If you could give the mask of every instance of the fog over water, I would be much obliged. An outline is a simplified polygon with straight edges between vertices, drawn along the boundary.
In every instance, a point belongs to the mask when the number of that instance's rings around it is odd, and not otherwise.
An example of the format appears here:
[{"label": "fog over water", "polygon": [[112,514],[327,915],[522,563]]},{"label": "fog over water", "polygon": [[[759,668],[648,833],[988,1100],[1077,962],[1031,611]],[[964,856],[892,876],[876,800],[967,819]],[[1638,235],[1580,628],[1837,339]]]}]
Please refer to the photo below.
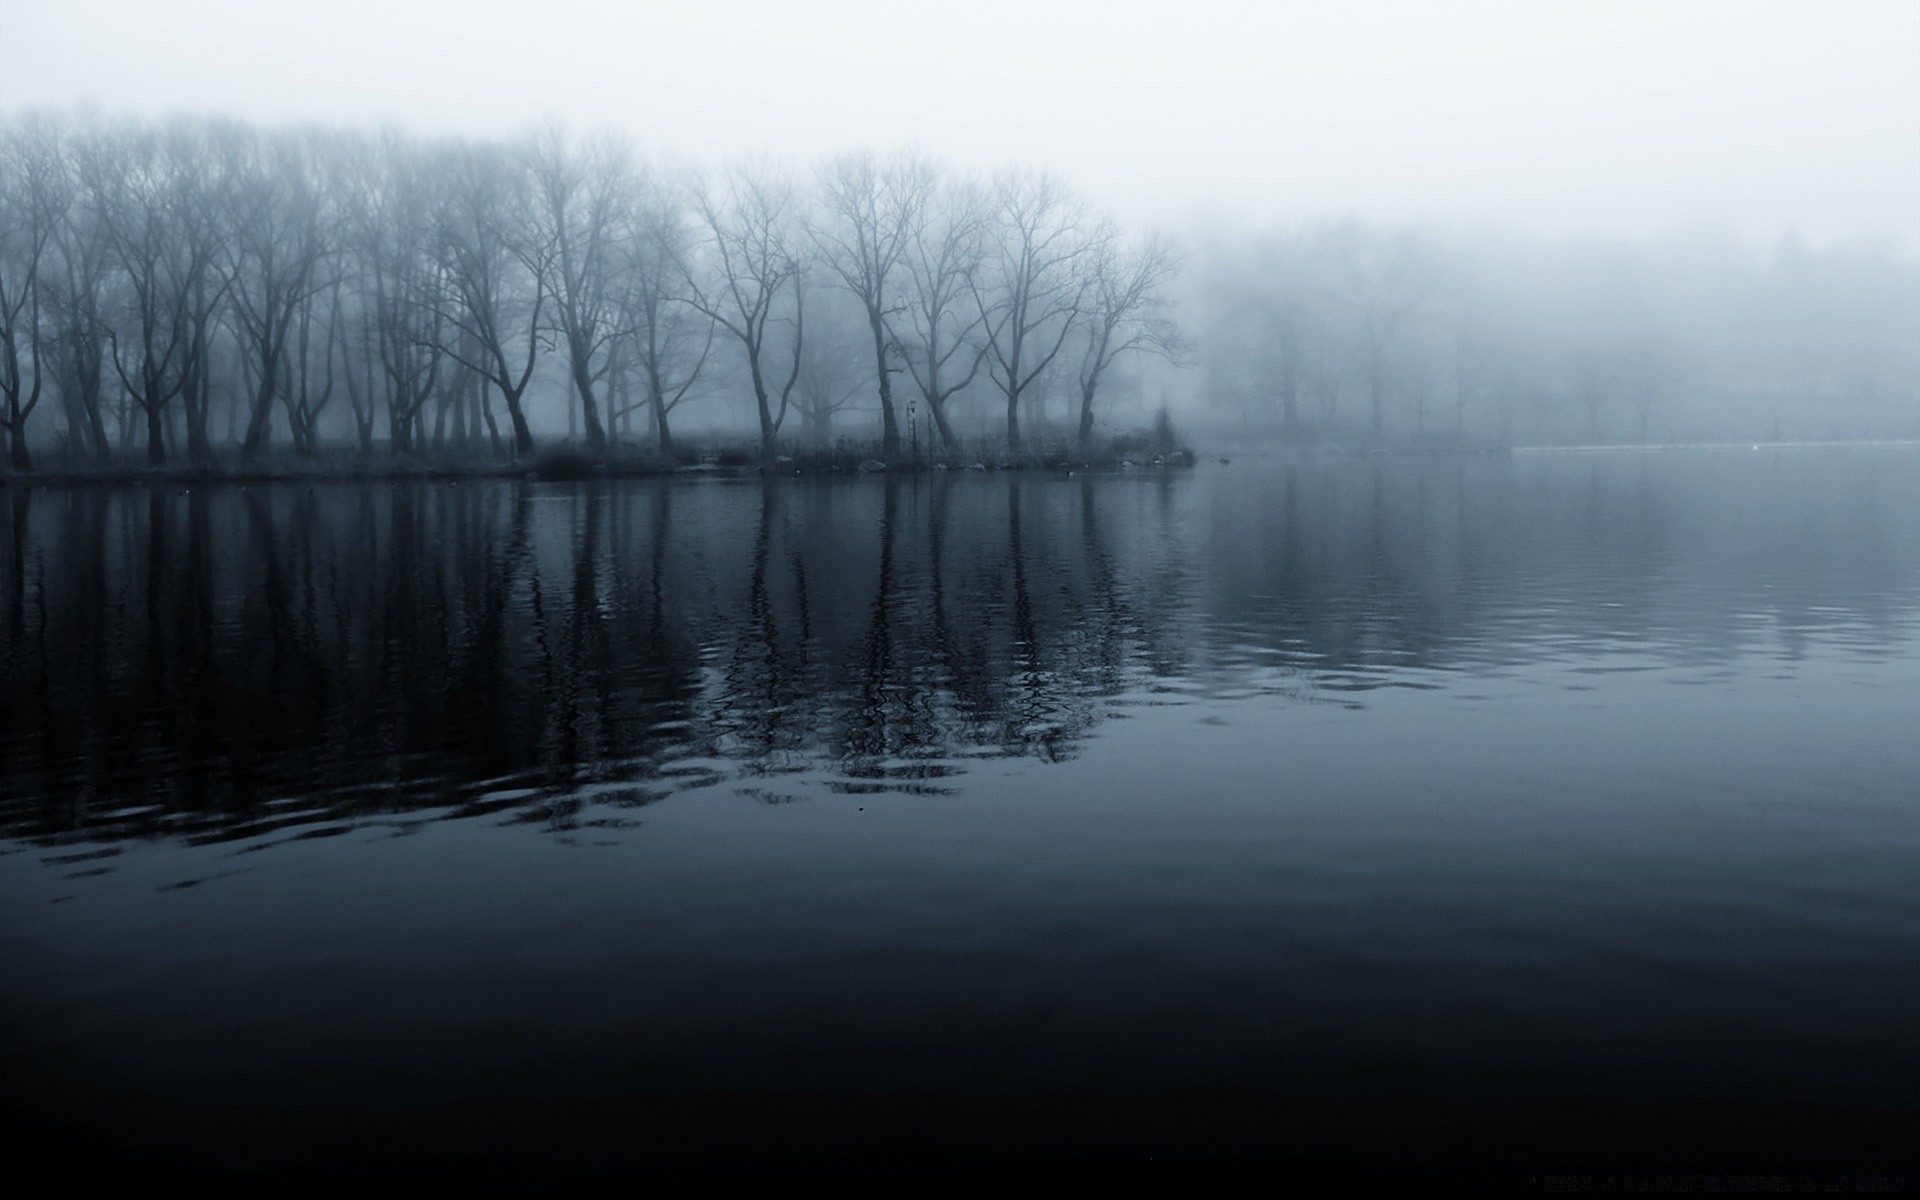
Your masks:
[{"label": "fog over water", "polygon": [[1021,3],[0,0],[0,1139],[19,1178],[370,1189],[886,1179],[900,1193],[962,1178],[1095,1189],[1258,1180],[1310,1190],[1893,1191],[1913,1185],[1920,968],[1920,5],[1910,2]]},{"label": "fog over water", "polygon": [[[890,461],[931,421],[956,462],[986,455],[973,441],[1070,443],[1085,458],[1167,408],[1207,435],[1484,445],[1920,437],[1920,14],[1910,4],[1256,5],[805,6],[50,4],[14,2],[0,44],[0,116],[12,129],[0,316],[21,357],[5,415],[24,456],[212,458],[237,439],[250,459],[272,442],[446,449],[465,454],[483,422],[496,456],[506,441],[649,444],[670,458],[667,409],[682,431],[812,443],[871,438]],[[162,196],[126,173],[137,154],[186,183],[142,253],[185,253],[154,302],[195,349],[176,362],[148,344],[128,392],[54,369],[61,336],[104,356],[117,278],[139,279],[125,231]],[[708,301],[737,293],[743,266],[719,251],[756,228],[776,239],[752,276],[765,327],[731,331]],[[297,319],[300,368],[281,383],[273,326],[231,317],[284,288],[320,294]],[[924,255],[881,254],[850,293],[834,245],[867,227],[912,233]],[[532,363],[506,436],[500,397],[538,329],[566,326],[566,351]],[[591,247],[564,288],[538,274],[556,238]],[[1009,246],[1059,232],[1058,262],[1009,274]],[[445,351],[371,372],[375,345],[425,342]],[[850,153],[867,154],[868,220],[850,217]],[[614,197],[615,208],[556,207],[558,179]],[[493,254],[509,256],[478,300],[465,280]],[[369,258],[377,229],[420,260]],[[286,209],[270,227],[244,215],[257,194]],[[313,249],[260,257],[301,227]],[[463,349],[455,334],[497,325],[505,332]],[[369,392],[339,403],[335,368]]]},{"label": "fog over water", "polygon": [[397,4],[9,2],[0,47],[0,109],[90,101],[113,113],[222,112],[266,121],[401,122],[418,131],[503,136],[551,113],[587,126],[616,125],[657,150],[707,161],[758,151],[812,157],[853,147],[915,143],[968,167],[1045,166],[1063,171],[1129,220],[1177,221],[1199,204],[1252,221],[1337,216],[1631,236],[1719,222],[1764,243],[1792,230],[1817,241],[1879,234],[1920,251],[1920,86],[1912,72],[1920,15],[1900,0],[1836,4],[1709,2],[1546,5],[1510,2],[1309,4],[886,4],[840,0],[805,5],[402,3]]}]

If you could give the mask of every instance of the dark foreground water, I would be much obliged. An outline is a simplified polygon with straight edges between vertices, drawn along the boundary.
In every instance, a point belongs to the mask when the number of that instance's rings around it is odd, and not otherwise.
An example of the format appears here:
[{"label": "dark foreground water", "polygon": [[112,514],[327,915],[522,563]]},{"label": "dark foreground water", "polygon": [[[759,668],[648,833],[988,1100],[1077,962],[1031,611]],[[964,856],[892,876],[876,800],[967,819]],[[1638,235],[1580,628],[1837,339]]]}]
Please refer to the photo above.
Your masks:
[{"label": "dark foreground water", "polygon": [[1283,1171],[1467,1172],[1516,1183],[1590,1172],[1888,1172],[1915,1167],[1920,1123],[1920,451],[1856,448],[1208,465],[1179,475],[751,481],[12,491],[0,540],[0,1061],[12,1158],[52,1155],[70,1171],[452,1172],[500,1181],[607,1172],[636,1181],[687,1168],[1101,1166],[1176,1172],[1255,1159]]}]

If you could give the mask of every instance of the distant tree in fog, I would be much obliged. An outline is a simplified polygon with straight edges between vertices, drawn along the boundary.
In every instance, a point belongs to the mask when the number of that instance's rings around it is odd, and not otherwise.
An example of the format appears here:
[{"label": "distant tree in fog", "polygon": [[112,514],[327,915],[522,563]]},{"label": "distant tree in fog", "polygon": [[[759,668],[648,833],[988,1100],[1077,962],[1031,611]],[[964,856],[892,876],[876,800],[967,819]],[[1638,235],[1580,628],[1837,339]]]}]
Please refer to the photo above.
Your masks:
[{"label": "distant tree in fog", "polygon": [[626,146],[606,136],[576,148],[559,131],[549,131],[541,138],[534,158],[539,215],[552,246],[549,285],[557,327],[567,351],[568,367],[583,421],[587,449],[604,450],[608,440],[595,392],[608,370],[615,340],[621,332],[617,277],[636,176]]},{"label": "distant tree in fog", "polygon": [[555,269],[557,229],[536,210],[544,197],[536,193],[529,146],[502,146],[463,145],[448,151],[433,243],[449,301],[447,322],[457,334],[453,355],[499,391],[511,423],[515,454],[532,452],[534,440],[522,401],[547,338],[545,319]]},{"label": "distant tree in fog", "polygon": [[103,404],[106,375],[106,324],[102,310],[113,269],[113,256],[106,223],[95,198],[80,185],[77,165],[100,135],[95,131],[73,131],[38,122],[33,128],[50,146],[53,185],[58,189],[60,214],[53,231],[54,260],[37,275],[44,301],[43,314],[49,322],[45,345],[59,392],[71,454],[88,454],[97,462],[107,462],[113,447],[105,426]]},{"label": "distant tree in fog", "polygon": [[351,239],[369,306],[373,359],[381,373],[391,449],[405,454],[420,442],[421,416],[439,384],[447,363],[444,348],[447,333],[445,279],[434,256],[433,180],[419,151],[397,138],[388,136],[362,160],[352,204]]},{"label": "distant tree in fog", "polygon": [[[718,185],[698,186],[693,203],[707,234],[702,254],[682,261],[690,302],[739,342],[756,404],[762,454],[771,459],[798,375],[804,340],[803,278],[807,264],[800,226],[799,198],[791,182],[777,170],[762,164],[728,169]],[[767,362],[771,338],[782,320],[790,329],[789,360],[784,366]]]},{"label": "distant tree in fog", "polygon": [[0,120],[0,427],[9,471],[126,457],[203,462],[346,442],[364,453],[527,455],[560,417],[593,451],[643,439],[672,456],[677,426],[719,430],[745,410],[767,457],[792,438],[873,437],[863,456],[897,457],[923,406],[946,456],[959,454],[964,406],[985,402],[1015,453],[1041,432],[1092,441],[1122,380],[1290,439],[1448,436],[1457,442],[1920,435],[1920,265],[1890,245],[1783,240],[1767,254],[1705,236],[1625,241],[1424,234],[1348,221],[1254,231],[1217,223],[1192,240],[1196,270],[1177,272],[1164,241],[1105,222],[1054,176],[1013,172],[982,180],[909,154],[834,156],[798,188],[778,163],[733,169],[685,186],[648,171],[619,139],[427,140],[391,132],[279,130],[209,119],[138,123],[31,114]]},{"label": "distant tree in fog", "polygon": [[916,155],[902,154],[884,161],[865,151],[840,156],[822,165],[819,171],[820,214],[809,230],[821,263],[863,306],[870,332],[882,425],[882,454],[889,460],[897,458],[900,450],[899,422],[893,404],[889,359],[892,343],[887,324],[894,302],[893,290],[904,258],[925,221],[939,179],[931,164]]},{"label": "distant tree in fog", "polygon": [[[232,207],[222,222],[229,232],[220,242],[220,261],[236,330],[247,346],[247,362],[253,385],[242,451],[252,458],[268,445],[275,395],[287,396],[286,360],[295,341],[308,335],[295,323],[312,312],[308,302],[323,282],[322,261],[332,250],[332,215],[305,143],[290,137],[267,137],[245,127],[221,127],[217,150],[223,161],[221,202]],[[204,435],[195,442],[196,458],[205,458]]]},{"label": "distant tree in fog", "polygon": [[211,280],[225,231],[215,222],[209,184],[199,168],[205,157],[203,134],[178,122],[161,129],[126,127],[93,144],[82,166],[84,182],[98,207],[126,290],[124,303],[105,314],[110,360],[130,400],[145,416],[148,463],[166,462],[169,405],[194,383],[206,342],[202,334],[210,304]]},{"label": "distant tree in fog", "polygon": [[47,280],[57,250],[56,237],[72,199],[56,146],[41,127],[0,128],[0,399],[4,400],[4,422],[8,435],[10,464],[18,471],[32,467],[25,425],[44,394],[51,347]]},{"label": "distant tree in fog", "polygon": [[813,297],[808,318],[808,328],[794,393],[794,406],[801,420],[800,441],[816,447],[830,442],[837,417],[855,406],[861,395],[873,395],[875,360],[871,352],[870,331],[863,305],[844,293],[838,297],[831,294]]},{"label": "distant tree in fog", "polygon": [[1119,231],[1109,229],[1095,236],[1088,256],[1085,325],[1086,346],[1078,372],[1079,398],[1077,440],[1084,448],[1092,439],[1096,393],[1103,377],[1118,359],[1127,354],[1144,353],[1173,356],[1183,351],[1181,332],[1165,315],[1167,304],[1161,290],[1177,270],[1178,260],[1171,247],[1155,236],[1129,246]]},{"label": "distant tree in fog", "polygon": [[682,268],[694,241],[679,190],[655,181],[641,186],[639,200],[629,208],[631,225],[626,239],[627,253],[622,301],[628,348],[624,361],[640,380],[641,398],[622,408],[622,416],[642,406],[647,408],[657,450],[671,457],[675,450],[669,415],[687,399],[705,374],[715,339],[717,323],[694,304]]},{"label": "distant tree in fog", "polygon": [[949,180],[930,197],[926,212],[905,246],[902,258],[910,286],[890,319],[890,333],[949,454],[959,447],[949,416],[949,402],[975,379],[987,353],[986,339],[979,334],[987,315],[974,301],[973,285],[986,253],[986,211],[981,193],[969,182]]},{"label": "distant tree in fog", "polygon": [[1054,175],[1010,171],[996,179],[990,197],[985,262],[969,281],[987,347],[990,376],[1005,400],[1008,448],[1021,449],[1020,403],[1028,388],[1053,364],[1083,313],[1090,283],[1086,265],[1099,244],[1081,205]]},{"label": "distant tree in fog", "polygon": [[1357,312],[1360,334],[1360,352],[1370,405],[1372,438],[1382,439],[1393,355],[1418,309],[1427,299],[1431,286],[1426,249],[1408,234],[1382,239],[1367,236],[1357,225],[1349,224],[1336,233],[1333,250],[1346,296]]}]

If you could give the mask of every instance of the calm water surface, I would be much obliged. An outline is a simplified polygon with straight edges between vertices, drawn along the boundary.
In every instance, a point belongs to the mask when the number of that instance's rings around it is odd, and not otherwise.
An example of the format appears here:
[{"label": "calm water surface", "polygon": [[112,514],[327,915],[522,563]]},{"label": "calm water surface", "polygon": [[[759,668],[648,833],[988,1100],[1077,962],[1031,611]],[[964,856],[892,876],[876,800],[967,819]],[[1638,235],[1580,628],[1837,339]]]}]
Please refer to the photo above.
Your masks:
[{"label": "calm water surface", "polygon": [[210,1170],[587,1172],[671,1167],[1116,1162],[1530,1171],[1911,1169],[1920,1097],[1920,452],[1854,448],[1208,464],[1191,472],[1083,478],[961,474],[919,479],[283,486],[11,491],[0,536],[0,1051],[12,1129],[84,1161]]}]

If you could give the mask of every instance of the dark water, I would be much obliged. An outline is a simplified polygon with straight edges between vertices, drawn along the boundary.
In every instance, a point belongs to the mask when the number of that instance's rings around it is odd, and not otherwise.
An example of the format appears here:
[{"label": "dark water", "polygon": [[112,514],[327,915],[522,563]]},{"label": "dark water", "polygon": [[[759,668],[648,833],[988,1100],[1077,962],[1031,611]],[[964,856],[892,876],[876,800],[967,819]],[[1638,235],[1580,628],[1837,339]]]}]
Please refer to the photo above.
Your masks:
[{"label": "dark water", "polygon": [[1913,1167],[1920,1119],[1920,453],[1859,448],[1210,465],[1179,475],[752,481],[12,491],[0,564],[0,997],[9,1130],[68,1162],[214,1171],[447,1171],[501,1178],[675,1169],[1100,1164],[1152,1171],[1261,1159],[1282,1170],[1472,1171],[1516,1183],[1542,1171],[1892,1171]]}]

